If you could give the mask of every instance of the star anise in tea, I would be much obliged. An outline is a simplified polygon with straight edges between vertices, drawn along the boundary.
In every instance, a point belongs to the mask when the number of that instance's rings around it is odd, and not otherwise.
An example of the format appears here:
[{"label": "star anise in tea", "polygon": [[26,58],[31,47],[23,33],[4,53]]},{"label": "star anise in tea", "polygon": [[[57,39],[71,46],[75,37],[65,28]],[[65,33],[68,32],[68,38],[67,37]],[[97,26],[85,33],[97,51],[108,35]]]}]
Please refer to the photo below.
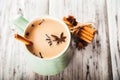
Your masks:
[{"label": "star anise in tea", "polygon": [[46,20],[42,19],[39,24],[40,25]]},{"label": "star anise in tea", "polygon": [[42,54],[41,53],[40,51],[39,53],[40,57],[43,58]]},{"label": "star anise in tea", "polygon": [[50,36],[49,36],[46,34],[45,34],[47,38],[46,37],[46,42],[47,40],[50,47],[52,44],[52,42]]},{"label": "star anise in tea", "polygon": [[24,35],[29,36],[29,32],[25,32],[27,33]]},{"label": "star anise in tea", "polygon": [[57,44],[64,42],[65,42],[66,36],[65,37],[63,31],[60,35],[60,37],[59,37],[55,35],[50,35],[55,39],[53,41],[57,42]]}]

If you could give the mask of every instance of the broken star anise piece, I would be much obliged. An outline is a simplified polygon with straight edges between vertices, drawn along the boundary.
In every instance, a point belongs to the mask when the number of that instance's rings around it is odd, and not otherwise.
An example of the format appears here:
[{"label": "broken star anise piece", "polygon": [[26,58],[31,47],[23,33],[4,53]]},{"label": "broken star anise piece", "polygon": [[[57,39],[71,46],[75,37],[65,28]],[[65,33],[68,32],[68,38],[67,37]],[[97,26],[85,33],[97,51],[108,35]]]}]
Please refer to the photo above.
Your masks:
[{"label": "broken star anise piece", "polygon": [[50,35],[55,39],[52,41],[56,41],[57,43],[58,44],[64,42],[65,42],[66,36],[65,37],[63,31],[60,35],[60,39],[59,37],[55,35]]},{"label": "broken star anise piece", "polygon": [[68,16],[67,20],[73,25],[71,26],[76,26],[78,22],[77,23],[76,18],[73,17],[75,16]]},{"label": "broken star anise piece", "polygon": [[47,38],[46,37],[46,42],[47,40],[50,47],[52,44],[52,42],[50,36],[49,36],[46,34],[45,34]]}]

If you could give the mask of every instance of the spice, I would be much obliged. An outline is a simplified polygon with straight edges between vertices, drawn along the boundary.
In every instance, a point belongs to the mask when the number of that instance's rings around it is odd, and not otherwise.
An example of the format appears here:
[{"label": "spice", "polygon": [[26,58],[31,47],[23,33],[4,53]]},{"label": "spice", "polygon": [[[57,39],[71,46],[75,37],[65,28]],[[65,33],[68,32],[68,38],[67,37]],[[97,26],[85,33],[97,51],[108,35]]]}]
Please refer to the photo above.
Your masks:
[{"label": "spice", "polygon": [[46,20],[42,19],[42,21],[40,21],[39,25],[40,25]]},{"label": "spice", "polygon": [[51,36],[49,36],[46,34],[45,34],[47,38],[46,37],[46,42],[47,40],[50,47],[52,45],[52,41],[50,37]]},{"label": "spice", "polygon": [[73,39],[75,43],[76,49],[77,47],[80,51],[80,49],[84,49],[88,44],[88,43],[81,39],[77,36],[74,36]]},{"label": "spice", "polygon": [[41,53],[40,51],[39,53],[40,57],[43,58],[42,54]]},{"label": "spice", "polygon": [[76,26],[77,24],[77,22],[75,18],[73,17],[75,16],[68,16],[67,20],[73,25],[71,26]]},{"label": "spice", "polygon": [[36,53],[33,53],[33,55],[37,56]]},{"label": "spice", "polygon": [[34,24],[30,25],[33,27],[34,27]]},{"label": "spice", "polygon": [[64,42],[65,42],[66,36],[65,37],[63,31],[60,35],[60,39],[59,37],[55,35],[50,35],[55,39],[53,41],[57,42],[57,44]]},{"label": "spice", "polygon": [[29,36],[29,32],[25,32],[27,33],[24,35]]}]

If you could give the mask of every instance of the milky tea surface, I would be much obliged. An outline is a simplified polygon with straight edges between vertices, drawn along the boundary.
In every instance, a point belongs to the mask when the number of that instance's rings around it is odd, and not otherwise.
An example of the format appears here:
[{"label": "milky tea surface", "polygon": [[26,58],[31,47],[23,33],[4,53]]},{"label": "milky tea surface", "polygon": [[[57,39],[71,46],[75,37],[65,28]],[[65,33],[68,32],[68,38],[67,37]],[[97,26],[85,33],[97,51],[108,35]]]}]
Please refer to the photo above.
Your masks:
[{"label": "milky tea surface", "polygon": [[25,37],[34,43],[32,44],[34,45],[27,46],[28,49],[31,53],[32,51],[32,54],[41,58],[45,58],[46,59],[54,57],[60,54],[61,54],[62,51],[66,48],[69,43],[69,31],[68,33],[66,26],[65,28],[65,24],[63,24],[56,20],[48,18],[39,18],[35,20],[29,24],[25,32],[24,38]]}]

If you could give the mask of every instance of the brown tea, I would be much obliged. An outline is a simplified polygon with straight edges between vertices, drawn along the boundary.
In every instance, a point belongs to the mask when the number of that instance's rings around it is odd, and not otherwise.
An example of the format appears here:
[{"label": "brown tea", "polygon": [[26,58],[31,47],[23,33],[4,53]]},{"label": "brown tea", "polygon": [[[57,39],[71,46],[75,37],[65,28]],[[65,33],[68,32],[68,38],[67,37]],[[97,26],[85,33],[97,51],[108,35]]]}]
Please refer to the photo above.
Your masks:
[{"label": "brown tea", "polygon": [[67,27],[65,27],[66,25],[57,20],[49,18],[39,18],[35,20],[29,24],[25,32],[25,35],[24,36],[29,39],[29,40],[33,42],[33,45],[27,46],[28,50],[34,54],[35,55],[42,58],[49,59],[47,58],[52,58],[60,54],[66,49],[69,44],[70,40],[70,36],[68,35],[70,35],[69,31]]}]

